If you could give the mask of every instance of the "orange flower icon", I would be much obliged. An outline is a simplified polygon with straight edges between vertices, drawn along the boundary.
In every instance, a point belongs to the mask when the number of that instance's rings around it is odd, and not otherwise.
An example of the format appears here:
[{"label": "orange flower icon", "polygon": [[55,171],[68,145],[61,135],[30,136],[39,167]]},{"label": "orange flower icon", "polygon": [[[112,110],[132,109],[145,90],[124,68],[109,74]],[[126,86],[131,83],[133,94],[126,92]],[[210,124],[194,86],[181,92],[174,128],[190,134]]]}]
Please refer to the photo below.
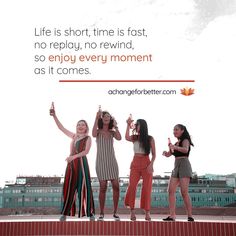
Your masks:
[{"label": "orange flower icon", "polygon": [[181,94],[185,96],[189,96],[194,94],[194,89],[186,87],[182,89],[181,90]]}]

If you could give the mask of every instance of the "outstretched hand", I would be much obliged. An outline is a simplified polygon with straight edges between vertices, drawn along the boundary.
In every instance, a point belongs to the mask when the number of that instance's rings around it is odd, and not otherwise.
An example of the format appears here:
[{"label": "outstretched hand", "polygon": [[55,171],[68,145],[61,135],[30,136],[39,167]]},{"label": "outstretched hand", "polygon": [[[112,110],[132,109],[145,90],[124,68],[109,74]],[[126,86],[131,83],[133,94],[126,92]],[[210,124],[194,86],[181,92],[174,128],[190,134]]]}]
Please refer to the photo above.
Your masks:
[{"label": "outstretched hand", "polygon": [[167,151],[163,151],[162,155],[166,157],[170,157],[169,156]]}]

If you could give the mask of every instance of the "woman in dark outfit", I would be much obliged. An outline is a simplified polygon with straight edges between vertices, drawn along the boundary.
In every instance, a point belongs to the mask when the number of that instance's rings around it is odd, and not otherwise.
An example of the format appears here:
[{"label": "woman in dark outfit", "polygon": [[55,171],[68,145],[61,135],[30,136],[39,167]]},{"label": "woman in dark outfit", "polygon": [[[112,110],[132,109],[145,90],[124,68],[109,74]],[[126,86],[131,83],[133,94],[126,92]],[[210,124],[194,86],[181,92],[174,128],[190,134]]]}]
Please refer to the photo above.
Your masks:
[{"label": "woman in dark outfit", "polygon": [[175,211],[176,205],[176,197],[175,195],[177,187],[180,186],[181,194],[183,198],[184,203],[188,217],[188,221],[194,221],[192,214],[192,206],[188,191],[190,179],[192,176],[192,170],[191,165],[189,161],[189,156],[191,149],[192,144],[191,138],[185,126],[178,123],[174,128],[174,135],[178,140],[174,145],[170,143],[169,146],[169,151],[164,151],[163,154],[164,156],[169,157],[172,155],[175,156],[175,162],[173,171],[170,179],[168,188],[170,216],[162,220],[165,221],[175,221],[176,215]]}]

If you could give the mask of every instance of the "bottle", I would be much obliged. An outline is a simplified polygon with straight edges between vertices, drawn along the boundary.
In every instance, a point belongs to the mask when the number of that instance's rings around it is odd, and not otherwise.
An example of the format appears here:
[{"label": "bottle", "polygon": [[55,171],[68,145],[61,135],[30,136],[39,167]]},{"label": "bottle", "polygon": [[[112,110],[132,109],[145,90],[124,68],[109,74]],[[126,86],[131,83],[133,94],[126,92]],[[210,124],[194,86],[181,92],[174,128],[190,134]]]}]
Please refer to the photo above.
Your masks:
[{"label": "bottle", "polygon": [[[168,146],[170,146],[171,142],[170,138],[168,138]],[[170,150],[173,154],[174,150],[173,147],[172,149],[171,147]]]},{"label": "bottle", "polygon": [[55,113],[55,111],[54,102],[52,102],[50,110],[50,115],[56,114]]},{"label": "bottle", "polygon": [[101,105],[99,105],[99,109],[100,117],[98,118],[102,118],[102,112]]}]

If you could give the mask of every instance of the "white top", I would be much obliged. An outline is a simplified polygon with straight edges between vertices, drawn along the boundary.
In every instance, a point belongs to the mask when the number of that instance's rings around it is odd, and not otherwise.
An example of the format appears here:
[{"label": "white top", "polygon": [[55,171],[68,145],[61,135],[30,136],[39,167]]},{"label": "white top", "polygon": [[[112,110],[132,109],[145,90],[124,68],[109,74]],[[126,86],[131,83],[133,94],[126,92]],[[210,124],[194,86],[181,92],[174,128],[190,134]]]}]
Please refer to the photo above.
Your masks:
[{"label": "white top", "polygon": [[139,141],[134,141],[133,143],[133,147],[134,153],[146,154],[145,153],[145,151],[143,147],[141,146]]}]

